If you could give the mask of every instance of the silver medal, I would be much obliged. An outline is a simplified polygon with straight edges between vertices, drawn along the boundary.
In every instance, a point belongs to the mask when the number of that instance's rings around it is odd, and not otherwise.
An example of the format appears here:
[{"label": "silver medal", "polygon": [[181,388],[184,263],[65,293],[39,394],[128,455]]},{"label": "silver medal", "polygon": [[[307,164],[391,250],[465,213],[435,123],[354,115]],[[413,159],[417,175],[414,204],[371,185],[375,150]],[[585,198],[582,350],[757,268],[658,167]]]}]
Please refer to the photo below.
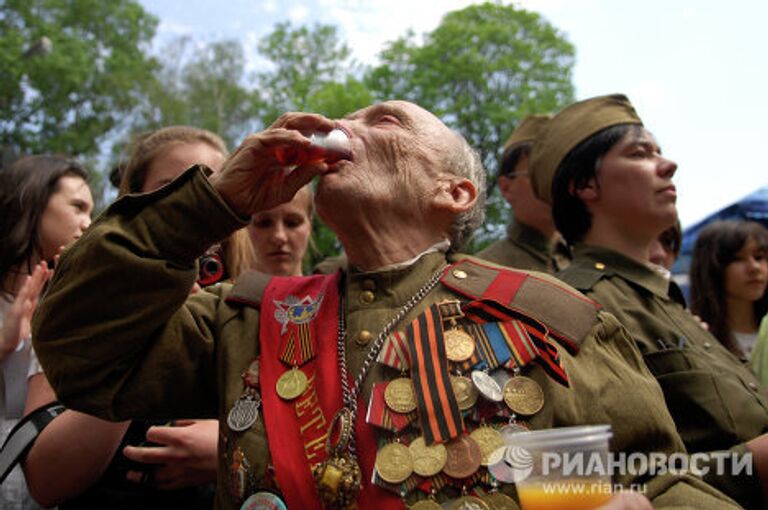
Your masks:
[{"label": "silver medal", "polygon": [[230,410],[227,416],[227,422],[228,426],[231,430],[239,432],[247,430],[258,420],[258,411],[261,403],[261,399],[259,395],[244,394],[238,399]]},{"label": "silver medal", "polygon": [[496,381],[487,372],[480,370],[474,370],[471,374],[472,381],[482,396],[488,400],[494,402],[501,402],[503,398],[502,390]]}]

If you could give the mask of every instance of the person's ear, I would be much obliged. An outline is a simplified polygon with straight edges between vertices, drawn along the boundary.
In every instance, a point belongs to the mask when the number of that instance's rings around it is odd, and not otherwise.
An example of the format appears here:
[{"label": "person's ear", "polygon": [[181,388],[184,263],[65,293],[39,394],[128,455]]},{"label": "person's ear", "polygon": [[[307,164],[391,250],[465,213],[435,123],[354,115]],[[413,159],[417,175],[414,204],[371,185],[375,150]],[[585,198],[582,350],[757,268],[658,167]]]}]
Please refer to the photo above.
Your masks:
[{"label": "person's ear", "polygon": [[464,212],[472,208],[476,202],[477,196],[477,190],[475,186],[469,179],[454,176],[449,178],[444,178],[439,180],[437,192],[433,200],[436,208],[448,210],[456,214]]},{"label": "person's ear", "polygon": [[571,194],[576,196],[585,203],[596,201],[599,197],[599,189],[595,177],[592,177],[585,185],[577,189],[575,188],[575,184],[571,182],[569,190]]},{"label": "person's ear", "polygon": [[510,194],[513,182],[509,176],[503,175],[504,176],[499,176],[497,181],[500,193],[505,198],[507,202],[511,202]]}]

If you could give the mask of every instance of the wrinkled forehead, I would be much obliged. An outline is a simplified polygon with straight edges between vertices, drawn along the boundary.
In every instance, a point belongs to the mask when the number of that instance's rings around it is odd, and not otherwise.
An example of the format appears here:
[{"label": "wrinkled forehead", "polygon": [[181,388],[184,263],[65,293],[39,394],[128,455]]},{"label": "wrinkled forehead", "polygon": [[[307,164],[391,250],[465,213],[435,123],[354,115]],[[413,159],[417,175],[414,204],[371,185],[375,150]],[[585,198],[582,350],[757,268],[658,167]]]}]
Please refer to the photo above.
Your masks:
[{"label": "wrinkled forehead", "polygon": [[373,118],[377,116],[388,114],[395,116],[402,120],[426,125],[441,126],[446,129],[448,129],[439,118],[427,110],[411,102],[400,100],[392,100],[375,104],[361,109],[346,116],[345,118],[351,120],[364,119]]}]

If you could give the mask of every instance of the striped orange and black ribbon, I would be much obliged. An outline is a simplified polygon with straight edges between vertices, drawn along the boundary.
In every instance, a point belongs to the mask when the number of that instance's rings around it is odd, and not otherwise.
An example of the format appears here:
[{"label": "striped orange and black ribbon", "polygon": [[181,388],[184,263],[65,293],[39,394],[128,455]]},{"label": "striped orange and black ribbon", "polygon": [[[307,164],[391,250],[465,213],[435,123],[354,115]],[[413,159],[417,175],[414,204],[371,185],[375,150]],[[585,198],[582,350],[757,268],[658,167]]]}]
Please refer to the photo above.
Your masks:
[{"label": "striped orange and black ribbon", "polygon": [[[567,375],[562,365],[556,346],[549,339],[547,335],[551,334],[541,322],[518,311],[513,310],[493,300],[481,300],[468,303],[462,309],[468,318],[480,323],[499,322],[506,331],[509,340],[519,342],[517,356],[513,344],[509,345],[518,367],[523,365],[532,358],[555,380],[565,386],[569,386]],[[563,344],[575,349],[574,345],[568,342]]]},{"label": "striped orange and black ribbon", "polygon": [[427,445],[442,443],[460,435],[464,430],[463,420],[451,384],[444,343],[442,319],[438,305],[434,304],[421,314],[407,327],[406,334],[409,344],[412,374],[418,407],[420,425]]},{"label": "striped orange and black ribbon", "polygon": [[312,335],[309,323],[294,325],[294,329],[292,329],[280,349],[280,359],[289,366],[300,366],[314,357],[314,346],[312,340]]}]

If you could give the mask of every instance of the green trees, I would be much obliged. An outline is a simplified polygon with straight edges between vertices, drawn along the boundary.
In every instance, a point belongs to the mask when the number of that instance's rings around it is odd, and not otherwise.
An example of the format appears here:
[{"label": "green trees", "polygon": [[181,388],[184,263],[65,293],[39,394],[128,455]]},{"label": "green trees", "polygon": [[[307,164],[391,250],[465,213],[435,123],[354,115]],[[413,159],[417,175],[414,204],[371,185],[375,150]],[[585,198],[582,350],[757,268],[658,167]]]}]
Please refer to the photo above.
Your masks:
[{"label": "green trees", "polygon": [[[484,3],[447,14],[437,28],[425,36],[423,44],[417,44],[412,33],[393,41],[381,54],[382,64],[368,73],[367,82],[378,98],[407,98],[430,110],[467,138],[471,145],[478,150],[489,174],[489,193],[494,190],[497,163],[503,144],[520,121],[529,114],[553,112],[572,101],[574,94],[571,78],[575,49],[556,29],[537,13],[495,3]],[[486,230],[480,234],[478,242],[487,242],[495,226],[506,223],[508,209],[498,195],[490,194]]]},{"label": "green trees", "polygon": [[156,68],[154,61],[146,56],[144,49],[154,36],[157,20],[143,10],[135,0],[0,0],[0,130],[0,145],[17,153],[48,152],[61,152],[73,154],[93,154],[104,137],[133,109]]},{"label": "green trees", "polygon": [[[536,13],[499,3],[475,5],[447,14],[437,28],[420,39],[410,32],[389,43],[380,54],[380,63],[370,68],[356,63],[336,27],[328,25],[298,26],[280,22],[258,45],[258,56],[248,62],[239,40],[201,42],[181,37],[150,57],[149,48],[158,21],[142,9],[136,0],[0,0],[0,146],[20,152],[64,152],[93,157],[99,147],[111,142],[114,155],[123,151],[131,135],[165,125],[190,124],[219,133],[233,150],[248,133],[262,129],[285,111],[314,111],[336,119],[380,99],[409,99],[434,112],[478,149],[489,174],[489,192],[494,192],[497,161],[504,141],[526,114],[555,111],[573,100],[572,71],[575,49],[553,26]],[[508,222],[508,207],[497,193],[490,193],[488,220],[473,248],[488,242]],[[316,240],[319,252],[313,261],[334,253],[337,248],[333,234],[318,225]],[[45,35],[52,43],[52,51],[34,51],[30,48]]]}]

